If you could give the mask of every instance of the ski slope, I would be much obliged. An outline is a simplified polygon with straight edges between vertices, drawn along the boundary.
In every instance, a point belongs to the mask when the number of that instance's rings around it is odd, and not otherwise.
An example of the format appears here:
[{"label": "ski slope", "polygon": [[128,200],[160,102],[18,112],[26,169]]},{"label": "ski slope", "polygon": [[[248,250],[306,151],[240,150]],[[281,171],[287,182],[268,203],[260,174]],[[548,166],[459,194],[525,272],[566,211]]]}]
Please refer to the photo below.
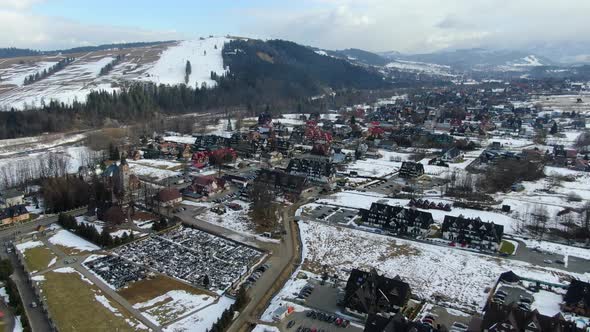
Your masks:
[{"label": "ski slope", "polygon": [[224,44],[230,40],[224,37],[211,37],[211,38],[183,41],[176,46],[171,47],[164,51],[160,58],[148,72],[148,76],[142,79],[160,84],[176,85],[185,82],[186,61],[190,61],[192,70],[189,78],[188,85],[201,87],[204,82],[207,87],[214,87],[216,82],[211,79],[211,71],[219,75],[223,75],[226,71],[223,65],[222,50]]}]

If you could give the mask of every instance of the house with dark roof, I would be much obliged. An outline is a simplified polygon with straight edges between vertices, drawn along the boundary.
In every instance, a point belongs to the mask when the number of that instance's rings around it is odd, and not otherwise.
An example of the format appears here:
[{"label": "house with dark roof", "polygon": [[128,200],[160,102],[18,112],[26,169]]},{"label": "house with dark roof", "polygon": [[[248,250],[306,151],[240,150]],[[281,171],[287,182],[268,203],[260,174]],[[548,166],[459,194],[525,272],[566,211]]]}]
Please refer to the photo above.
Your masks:
[{"label": "house with dark roof", "polygon": [[294,175],[306,176],[310,181],[322,183],[327,183],[331,181],[335,175],[335,169],[329,158],[309,155],[304,157],[291,159],[288,165],[287,170],[288,173]]},{"label": "house with dark roof", "polygon": [[20,204],[21,205],[15,205],[0,209],[0,225],[4,225],[27,220],[29,219],[29,213],[24,205]]},{"label": "house with dark roof", "polygon": [[474,219],[466,218],[461,215],[459,216],[453,216],[447,215],[444,219],[441,230],[442,230],[443,238],[455,242],[468,245],[476,245],[483,249],[492,250],[498,250],[500,244],[502,240],[504,226],[495,224],[492,222],[484,222],[478,217]]},{"label": "house with dark roof", "polygon": [[9,189],[0,192],[0,208],[7,208],[7,207],[19,205],[24,204],[24,195],[22,191],[14,189]]},{"label": "house with dark roof", "polygon": [[212,176],[197,176],[193,178],[192,183],[187,189],[190,189],[192,192],[207,196],[221,191],[225,188],[225,180]]},{"label": "house with dark roof", "polygon": [[404,161],[401,167],[399,172],[399,176],[403,178],[416,178],[422,176],[424,173],[424,166],[420,163],[413,162],[409,161]]},{"label": "house with dark roof", "polygon": [[156,199],[159,203],[160,207],[171,207],[181,202],[182,200],[182,196],[179,190],[178,190],[174,188],[165,188],[158,192],[157,196],[156,194]]},{"label": "house with dark roof", "polygon": [[491,302],[487,308],[484,314],[479,327],[476,331],[493,332],[518,332],[522,331],[529,332],[567,332],[582,331],[576,327],[576,323],[566,320],[561,313],[551,317],[540,314],[537,310],[530,311],[521,309],[514,303],[510,305],[506,305],[499,303]]},{"label": "house with dark roof", "polygon": [[583,316],[590,317],[590,283],[589,283],[574,279],[571,282],[564,297],[564,301],[561,306],[563,311],[567,312],[571,312]]},{"label": "house with dark roof", "polygon": [[307,178],[304,176],[294,175],[277,170],[265,169],[260,169],[255,181],[258,182],[264,183],[270,186],[276,194],[280,194],[291,200],[297,200],[303,192],[309,185]]},{"label": "house with dark roof", "polygon": [[390,233],[397,235],[417,237],[426,235],[434,221],[431,213],[411,208],[405,208],[401,206],[393,206],[376,202],[371,205],[370,209],[360,209],[361,220],[368,225],[377,226],[382,228]]},{"label": "house with dark roof", "polygon": [[456,162],[463,158],[463,153],[457,148],[455,147],[451,147],[453,148],[448,149],[442,154],[441,159],[442,160],[446,162]]},{"label": "house with dark roof", "polygon": [[374,269],[369,272],[353,269],[350,275],[345,288],[345,295],[343,303],[346,310],[353,314],[364,316],[374,314],[381,314],[392,315],[400,311],[406,305],[410,298],[411,294],[409,283],[403,282],[399,276],[392,279],[379,274]]}]

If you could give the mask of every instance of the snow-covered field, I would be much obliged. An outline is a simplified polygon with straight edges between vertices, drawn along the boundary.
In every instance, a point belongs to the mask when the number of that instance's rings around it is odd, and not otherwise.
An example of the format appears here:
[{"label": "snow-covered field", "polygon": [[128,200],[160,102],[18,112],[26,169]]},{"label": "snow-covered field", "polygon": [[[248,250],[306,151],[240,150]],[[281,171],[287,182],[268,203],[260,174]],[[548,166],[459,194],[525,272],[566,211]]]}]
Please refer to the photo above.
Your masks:
[{"label": "snow-covered field", "polygon": [[249,216],[248,217],[249,207],[249,203],[239,200],[234,200],[227,203],[235,203],[241,206],[242,210],[235,211],[229,208],[226,208],[226,214],[220,215],[210,210],[214,205],[214,204],[207,202],[195,202],[186,200],[182,203],[190,206],[203,207],[207,208],[206,212],[200,215],[199,219],[237,232],[252,235],[257,235],[253,229],[253,225]]},{"label": "snow-covered field", "polygon": [[153,180],[160,181],[167,178],[172,177],[179,176],[180,172],[145,165],[145,160],[137,161],[132,161],[128,161],[129,167],[131,172],[141,177],[145,177],[149,178]]},{"label": "snow-covered field", "polygon": [[451,68],[448,66],[441,65],[430,63],[407,61],[400,60],[396,60],[386,65],[387,68],[391,68],[406,72],[418,72],[438,76],[444,76],[451,77],[456,76],[451,73]]},{"label": "snow-covered field", "polygon": [[27,249],[35,248],[36,247],[40,247],[44,245],[41,241],[30,241],[22,243],[16,245],[16,249],[18,250],[24,255]]},{"label": "snow-covered field", "polygon": [[172,142],[184,144],[194,144],[196,140],[194,137],[190,136],[165,136],[167,137],[163,137],[163,140],[167,142]]},{"label": "snow-covered field", "polygon": [[348,172],[355,171],[359,176],[378,177],[384,177],[396,172],[401,168],[402,162],[408,160],[410,154],[386,151],[384,150],[378,150],[382,157],[378,159],[373,159],[357,160],[348,165],[347,168]]},{"label": "snow-covered field", "polygon": [[49,242],[55,245],[60,245],[69,248],[81,251],[91,251],[98,250],[99,247],[89,242],[66,230],[60,229],[56,234],[49,238]]},{"label": "snow-covered field", "polygon": [[484,303],[487,295],[486,287],[492,287],[500,274],[512,270],[518,275],[548,282],[566,284],[572,276],[586,281],[590,275],[568,274],[558,270],[536,266],[519,261],[503,260],[493,257],[456,249],[407,241],[345,228],[335,227],[313,222],[300,222],[302,240],[306,248],[305,255],[304,268],[319,268],[321,272],[321,266],[328,265],[331,270],[339,274],[345,281],[348,277],[347,270],[354,268],[368,269],[374,268],[390,277],[400,276],[411,285],[413,293],[423,298],[429,299],[438,298],[443,302],[458,304],[467,309],[477,309]]},{"label": "snow-covered field", "polygon": [[189,316],[169,325],[164,328],[164,331],[169,332],[182,332],[207,331],[216,322],[223,312],[225,310],[229,308],[235,301],[227,297],[224,296],[219,299],[219,301]]},{"label": "snow-covered field", "polygon": [[[511,206],[511,216],[516,219],[524,219],[535,211],[541,210],[547,213],[551,227],[555,226],[564,219],[572,219],[575,223],[579,218],[581,214],[574,212],[558,217],[557,214],[567,208],[581,209],[590,198],[590,173],[570,170],[564,168],[546,167],[544,172],[548,176],[536,181],[529,181],[521,182],[525,189],[519,192],[497,193],[494,197],[506,204]],[[573,201],[569,199],[572,195],[579,197],[580,201]],[[571,180],[563,180],[563,176],[571,177]]]},{"label": "snow-covered field", "polygon": [[207,295],[196,295],[180,290],[172,290],[162,295],[145,302],[135,304],[133,307],[141,311],[144,316],[145,316],[156,325],[162,325],[183,315],[195,311],[212,304],[215,300],[214,297]]}]

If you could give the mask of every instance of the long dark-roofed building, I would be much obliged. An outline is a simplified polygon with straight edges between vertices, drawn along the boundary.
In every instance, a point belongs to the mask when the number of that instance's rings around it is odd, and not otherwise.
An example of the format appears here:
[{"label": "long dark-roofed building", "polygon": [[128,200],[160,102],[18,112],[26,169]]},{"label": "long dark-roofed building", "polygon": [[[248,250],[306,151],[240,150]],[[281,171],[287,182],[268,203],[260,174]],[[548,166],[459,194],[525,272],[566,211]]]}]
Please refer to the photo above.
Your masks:
[{"label": "long dark-roofed building", "polygon": [[540,314],[537,310],[529,311],[520,309],[516,304],[506,305],[492,302],[487,308],[482,320],[479,330],[486,332],[518,332],[522,331],[531,332],[576,332],[581,330],[577,328],[575,322],[568,321],[559,313],[552,317],[547,316]]},{"label": "long dark-roofed building", "polygon": [[462,216],[453,216],[447,215],[444,219],[442,227],[443,238],[459,243],[462,243],[472,245],[477,245],[484,249],[493,250],[497,250],[502,240],[504,228],[503,226],[488,222],[483,222],[479,217],[474,219],[466,218]]},{"label": "long dark-roofed building", "polygon": [[307,177],[311,181],[323,183],[328,183],[335,176],[335,169],[329,158],[309,155],[304,157],[291,159],[287,168],[287,172],[293,175],[298,175]]},{"label": "long dark-roofed building", "polygon": [[297,200],[305,189],[308,187],[308,182],[306,177],[287,173],[278,170],[260,169],[255,181],[258,181],[267,184],[277,193],[285,195],[288,198],[292,200]]},{"label": "long dark-roofed building", "polygon": [[431,213],[411,208],[410,209],[399,206],[394,206],[376,202],[371,205],[370,209],[360,209],[362,221],[367,224],[380,227],[395,235],[410,236],[414,237],[421,236],[425,236],[428,232],[430,227],[434,222],[433,218]]}]

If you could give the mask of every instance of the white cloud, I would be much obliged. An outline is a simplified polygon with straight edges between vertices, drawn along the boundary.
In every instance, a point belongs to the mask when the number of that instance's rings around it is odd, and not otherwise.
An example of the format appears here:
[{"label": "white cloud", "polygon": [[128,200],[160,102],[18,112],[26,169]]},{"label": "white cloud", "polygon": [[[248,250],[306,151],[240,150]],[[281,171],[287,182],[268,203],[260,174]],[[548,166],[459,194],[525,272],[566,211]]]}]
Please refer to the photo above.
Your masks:
[{"label": "white cloud", "polygon": [[22,10],[30,8],[33,5],[39,3],[44,2],[44,0],[0,0],[0,9],[7,9]]},{"label": "white cloud", "polygon": [[31,14],[26,11],[14,10],[0,10],[0,45],[5,46],[39,49],[58,49],[89,45],[95,45],[109,43],[133,42],[178,39],[182,38],[181,34],[174,31],[150,31],[137,28],[94,25],[90,25],[66,19]]},{"label": "white cloud", "polygon": [[518,47],[529,43],[553,41],[590,40],[590,36],[579,33],[588,26],[587,22],[590,11],[590,1],[562,0],[557,3],[550,0],[339,0],[307,0],[299,11],[268,10],[264,8],[254,9],[250,12],[252,19],[243,23],[242,28],[246,34],[265,35],[272,38],[283,38],[326,48],[340,48],[357,47],[376,51],[395,50],[410,52],[424,52],[450,48],[479,47]]}]

